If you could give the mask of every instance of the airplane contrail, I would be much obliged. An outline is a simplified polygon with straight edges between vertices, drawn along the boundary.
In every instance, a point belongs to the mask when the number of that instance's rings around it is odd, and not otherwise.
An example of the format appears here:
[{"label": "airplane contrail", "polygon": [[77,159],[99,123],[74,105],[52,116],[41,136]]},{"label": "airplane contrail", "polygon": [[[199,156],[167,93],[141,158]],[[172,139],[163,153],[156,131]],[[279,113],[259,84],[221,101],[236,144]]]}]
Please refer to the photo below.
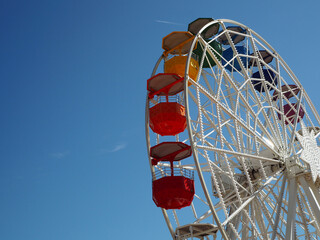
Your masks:
[{"label": "airplane contrail", "polygon": [[161,23],[175,25],[182,25],[182,26],[186,24],[182,24],[173,22],[158,20],[155,20],[156,22]]}]

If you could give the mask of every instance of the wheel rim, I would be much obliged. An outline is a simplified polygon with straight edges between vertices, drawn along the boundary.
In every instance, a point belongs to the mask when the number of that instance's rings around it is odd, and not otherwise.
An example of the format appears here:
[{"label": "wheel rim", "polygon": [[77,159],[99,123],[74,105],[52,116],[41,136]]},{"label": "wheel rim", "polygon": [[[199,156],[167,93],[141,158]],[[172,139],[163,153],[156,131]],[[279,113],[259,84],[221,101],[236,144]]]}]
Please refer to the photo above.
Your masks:
[{"label": "wheel rim", "polygon": [[[228,20],[219,20],[206,24],[193,41],[192,49],[196,42],[202,46],[204,55],[199,58],[200,68],[197,79],[192,79],[188,76],[191,57],[189,52],[185,73],[185,92],[184,90],[188,135],[182,132],[176,139],[190,144],[193,152],[194,163],[189,162],[179,163],[182,167],[197,170],[199,179],[193,204],[188,208],[191,213],[186,213],[187,209],[163,211],[169,229],[173,237],[179,237],[179,230],[183,230],[182,226],[188,225],[190,229],[197,229],[187,224],[211,223],[216,230],[208,233],[216,237],[228,239],[293,239],[304,236],[307,240],[319,237],[320,201],[317,173],[319,151],[307,149],[313,146],[317,149],[319,117],[310,100],[298,80],[284,61],[270,45],[256,33],[242,24]],[[210,42],[219,41],[219,36],[226,36],[228,43],[224,48],[230,48],[234,58],[229,59],[211,47]],[[202,31],[218,22],[222,30],[208,42],[200,36]],[[232,43],[232,34],[237,33],[227,28],[234,25],[244,29],[246,33],[238,33],[245,38],[237,44]],[[265,58],[259,51],[266,51],[272,56],[272,60]],[[208,68],[202,68],[205,61],[207,65],[213,58],[215,65]],[[255,72],[259,73],[263,81],[251,77]],[[273,74],[269,80],[263,75],[271,70]],[[148,150],[151,146],[149,130],[147,132]],[[299,92],[289,88],[292,84],[299,88]],[[312,146],[306,142],[315,139]],[[288,94],[281,87],[286,85]],[[159,64],[157,64],[153,73],[154,76]],[[159,136],[156,136],[156,143],[159,143]],[[148,110],[146,122],[148,128]],[[244,49],[243,53],[239,54],[240,49]],[[299,112],[303,108],[303,116]],[[183,236],[191,237],[190,233]]]}]

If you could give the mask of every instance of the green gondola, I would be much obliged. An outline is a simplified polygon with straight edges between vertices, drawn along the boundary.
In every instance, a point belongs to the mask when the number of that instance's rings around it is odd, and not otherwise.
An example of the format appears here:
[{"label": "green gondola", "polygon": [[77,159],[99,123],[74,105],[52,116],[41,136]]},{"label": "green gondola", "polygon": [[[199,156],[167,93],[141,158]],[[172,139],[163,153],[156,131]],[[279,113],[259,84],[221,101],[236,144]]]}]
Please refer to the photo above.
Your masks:
[{"label": "green gondola", "polygon": [[[201,63],[203,56],[204,58],[202,68],[208,68],[216,65],[216,63],[212,56],[207,53],[205,55],[204,57],[204,52],[203,53],[204,46],[198,42],[197,47],[193,52],[198,57],[199,63]],[[205,40],[207,41],[205,42],[210,42],[209,45],[209,46],[215,50],[211,52],[214,52],[215,56],[218,60],[219,62],[221,59],[222,51],[222,47],[220,43],[216,41]]]}]

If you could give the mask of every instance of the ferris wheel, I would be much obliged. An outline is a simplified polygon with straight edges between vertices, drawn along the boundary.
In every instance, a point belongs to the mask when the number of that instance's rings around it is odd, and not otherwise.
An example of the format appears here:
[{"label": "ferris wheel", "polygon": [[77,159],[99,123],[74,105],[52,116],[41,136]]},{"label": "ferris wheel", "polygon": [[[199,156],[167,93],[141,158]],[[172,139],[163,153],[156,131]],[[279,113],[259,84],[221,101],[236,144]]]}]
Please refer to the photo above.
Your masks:
[{"label": "ferris wheel", "polygon": [[188,25],[188,32],[174,32],[163,38],[162,47],[164,51],[156,64],[151,77],[147,82],[146,121],[147,148],[152,176],[153,201],[162,210],[164,218],[173,239],[310,239],[320,239],[320,148],[320,118],[304,88],[279,54],[261,37],[247,26],[231,20],[214,20],[210,18],[199,18]]}]

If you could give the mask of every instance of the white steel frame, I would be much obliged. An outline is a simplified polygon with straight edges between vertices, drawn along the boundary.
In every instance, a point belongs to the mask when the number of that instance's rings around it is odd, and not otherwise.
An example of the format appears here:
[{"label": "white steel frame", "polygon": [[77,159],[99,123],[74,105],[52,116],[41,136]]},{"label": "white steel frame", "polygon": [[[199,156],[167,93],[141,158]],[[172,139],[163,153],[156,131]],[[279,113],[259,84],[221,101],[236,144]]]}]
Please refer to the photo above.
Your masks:
[{"label": "white steel frame", "polygon": [[[309,164],[301,158],[302,146],[295,134],[304,127],[310,131],[315,131],[320,124],[320,118],[309,97],[296,77],[281,57],[263,38],[243,24],[229,20],[216,20],[203,27],[194,39],[191,49],[198,43],[206,54],[199,59],[200,69],[197,79],[192,79],[188,76],[191,54],[189,54],[185,74],[185,91],[179,95],[185,99],[186,114],[188,126],[186,131],[174,137],[161,137],[149,130],[149,122],[148,115],[149,102],[147,98],[146,113],[146,132],[148,155],[151,147],[170,138],[190,144],[193,151],[193,157],[178,163],[174,166],[196,171],[196,193],[192,206],[179,210],[162,210],[166,222],[173,239],[184,239],[183,236],[177,235],[176,228],[189,224],[210,223],[217,230],[208,235],[204,234],[197,238],[210,239],[320,239],[320,207],[319,178],[315,183],[312,179]],[[240,70],[234,69],[230,72],[216,56],[220,55],[201,36],[201,32],[213,24],[219,24],[221,31],[208,42],[217,40],[222,34],[226,34],[229,44],[222,46],[226,48],[231,47],[234,53],[234,58],[228,62],[239,61]],[[260,81],[266,92],[258,92],[251,81],[253,72],[259,71],[262,80],[264,80],[263,68],[273,72],[277,79],[277,84],[271,84],[265,81]],[[246,38],[235,46],[231,37],[234,32],[228,29],[227,26],[239,26],[246,30],[242,35]],[[303,108],[304,118],[299,120],[296,113],[293,120],[287,119],[284,113],[284,104],[289,104],[293,110]],[[292,92],[292,96],[289,100],[281,90],[281,85],[294,85],[299,86],[299,93]],[[274,58],[269,64],[258,55],[260,50],[267,51]],[[214,59],[216,65],[209,68],[202,68],[203,60],[209,56]],[[161,55],[153,71],[152,76],[162,71],[163,57]],[[161,163],[154,167],[149,156],[151,172],[168,165]],[[240,44],[248,50],[244,53],[238,53],[237,48]],[[319,133],[315,138],[319,146]],[[152,101],[157,102],[156,98]]]}]

